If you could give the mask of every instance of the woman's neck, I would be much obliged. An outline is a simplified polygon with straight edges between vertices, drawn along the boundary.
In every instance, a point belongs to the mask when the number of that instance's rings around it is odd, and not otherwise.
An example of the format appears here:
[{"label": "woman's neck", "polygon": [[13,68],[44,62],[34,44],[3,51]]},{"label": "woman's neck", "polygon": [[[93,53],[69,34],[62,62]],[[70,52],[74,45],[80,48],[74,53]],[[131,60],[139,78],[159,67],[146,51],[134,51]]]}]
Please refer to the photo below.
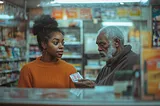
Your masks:
[{"label": "woman's neck", "polygon": [[41,61],[46,62],[57,62],[58,60],[58,58],[53,57],[55,58],[51,57],[45,56],[42,55],[40,59]]}]

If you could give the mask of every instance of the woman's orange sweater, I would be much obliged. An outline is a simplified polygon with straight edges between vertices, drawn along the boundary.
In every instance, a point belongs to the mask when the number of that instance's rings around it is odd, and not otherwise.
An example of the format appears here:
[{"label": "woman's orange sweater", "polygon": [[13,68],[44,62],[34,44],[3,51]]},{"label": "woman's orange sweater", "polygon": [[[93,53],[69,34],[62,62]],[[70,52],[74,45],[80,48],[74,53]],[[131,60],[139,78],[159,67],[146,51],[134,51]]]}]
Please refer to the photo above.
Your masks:
[{"label": "woman's orange sweater", "polygon": [[41,62],[40,57],[35,60],[34,61],[27,64],[23,67],[20,73],[20,77],[18,83],[18,87],[25,88],[75,88],[74,84],[70,78],[70,74],[72,74],[76,72],[76,69],[70,64],[60,59],[55,63],[51,62]]}]

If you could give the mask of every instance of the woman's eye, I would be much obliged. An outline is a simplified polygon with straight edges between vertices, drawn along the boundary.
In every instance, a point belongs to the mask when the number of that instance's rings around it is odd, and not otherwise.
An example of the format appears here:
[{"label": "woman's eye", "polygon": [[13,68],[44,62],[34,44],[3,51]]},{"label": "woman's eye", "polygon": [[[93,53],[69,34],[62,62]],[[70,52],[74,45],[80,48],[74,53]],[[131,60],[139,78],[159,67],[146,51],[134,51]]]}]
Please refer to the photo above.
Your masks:
[{"label": "woman's eye", "polygon": [[55,42],[57,41],[53,42],[54,45],[58,45],[59,42]]},{"label": "woman's eye", "polygon": [[64,43],[66,42],[62,42],[62,45],[66,44]]}]

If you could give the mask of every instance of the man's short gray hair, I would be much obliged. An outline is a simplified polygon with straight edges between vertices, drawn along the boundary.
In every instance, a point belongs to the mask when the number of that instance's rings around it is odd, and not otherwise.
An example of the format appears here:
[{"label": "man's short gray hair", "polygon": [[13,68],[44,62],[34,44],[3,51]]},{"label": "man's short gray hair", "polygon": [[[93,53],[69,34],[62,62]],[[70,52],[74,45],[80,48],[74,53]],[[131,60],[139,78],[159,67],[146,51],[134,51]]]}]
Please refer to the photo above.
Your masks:
[{"label": "man's short gray hair", "polygon": [[114,26],[109,26],[101,28],[98,32],[98,36],[100,34],[104,34],[107,38],[107,39],[111,40],[109,39],[113,39],[113,40],[117,38],[118,39],[120,40],[121,44],[124,44],[124,36],[122,32],[118,27]]}]

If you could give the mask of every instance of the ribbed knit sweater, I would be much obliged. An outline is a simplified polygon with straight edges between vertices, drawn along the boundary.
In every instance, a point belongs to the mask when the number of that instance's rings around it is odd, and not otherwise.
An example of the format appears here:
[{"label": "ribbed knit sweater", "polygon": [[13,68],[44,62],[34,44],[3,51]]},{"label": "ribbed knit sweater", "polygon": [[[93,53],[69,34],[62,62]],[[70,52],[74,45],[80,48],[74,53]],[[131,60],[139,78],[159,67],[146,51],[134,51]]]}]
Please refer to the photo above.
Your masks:
[{"label": "ribbed knit sweater", "polygon": [[75,88],[74,84],[70,78],[69,75],[75,73],[76,71],[76,69],[70,64],[60,59],[55,63],[53,62],[41,62],[40,57],[35,60],[27,64],[21,69],[20,76],[18,83],[18,87],[23,88]]}]

